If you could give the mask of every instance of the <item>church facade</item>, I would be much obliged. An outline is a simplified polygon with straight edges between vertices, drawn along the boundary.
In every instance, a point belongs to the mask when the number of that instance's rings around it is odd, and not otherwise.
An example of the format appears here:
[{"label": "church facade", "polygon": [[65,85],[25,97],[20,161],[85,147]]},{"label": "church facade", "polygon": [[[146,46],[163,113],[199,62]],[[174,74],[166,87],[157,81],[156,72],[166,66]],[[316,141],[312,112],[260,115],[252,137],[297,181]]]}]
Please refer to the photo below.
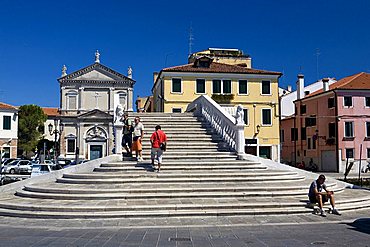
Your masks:
[{"label": "church facade", "polygon": [[59,130],[60,138],[60,153],[59,157],[69,159],[95,159],[109,155],[114,152],[114,130],[113,125],[115,108],[119,103],[124,111],[133,111],[133,86],[135,82],[132,78],[132,70],[129,66],[127,76],[105,66],[100,63],[99,52],[95,52],[95,63],[88,66],[77,71],[67,74],[67,68],[63,66],[62,73],[62,77],[58,79],[60,86]]}]

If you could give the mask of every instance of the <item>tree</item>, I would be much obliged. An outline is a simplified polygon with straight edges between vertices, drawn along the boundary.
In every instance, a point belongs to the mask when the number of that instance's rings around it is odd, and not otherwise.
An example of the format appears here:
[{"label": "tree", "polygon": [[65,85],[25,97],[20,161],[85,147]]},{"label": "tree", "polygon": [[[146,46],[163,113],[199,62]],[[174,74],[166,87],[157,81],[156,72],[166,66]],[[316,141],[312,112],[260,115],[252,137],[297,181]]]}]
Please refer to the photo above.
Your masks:
[{"label": "tree", "polygon": [[24,150],[27,157],[27,153],[35,149],[38,142],[42,137],[43,134],[44,124],[47,118],[46,114],[44,114],[43,110],[39,106],[31,104],[33,105],[26,105],[20,106],[19,111],[18,137],[19,141],[18,143],[20,148]]}]

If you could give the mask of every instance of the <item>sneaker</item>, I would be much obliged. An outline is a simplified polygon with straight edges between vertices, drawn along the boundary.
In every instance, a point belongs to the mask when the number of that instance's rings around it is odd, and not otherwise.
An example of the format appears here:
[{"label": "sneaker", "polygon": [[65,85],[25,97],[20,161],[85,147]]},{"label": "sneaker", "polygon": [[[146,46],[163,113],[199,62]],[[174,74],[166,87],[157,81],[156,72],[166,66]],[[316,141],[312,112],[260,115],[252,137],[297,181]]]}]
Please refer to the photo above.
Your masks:
[{"label": "sneaker", "polygon": [[138,160],[139,162],[143,162],[143,158],[141,157],[139,157]]},{"label": "sneaker", "polygon": [[338,215],[342,215],[341,214],[337,209],[333,209],[332,212],[332,214]]},{"label": "sneaker", "polygon": [[327,216],[324,210],[321,210],[321,214],[319,214],[323,217],[326,217]]}]

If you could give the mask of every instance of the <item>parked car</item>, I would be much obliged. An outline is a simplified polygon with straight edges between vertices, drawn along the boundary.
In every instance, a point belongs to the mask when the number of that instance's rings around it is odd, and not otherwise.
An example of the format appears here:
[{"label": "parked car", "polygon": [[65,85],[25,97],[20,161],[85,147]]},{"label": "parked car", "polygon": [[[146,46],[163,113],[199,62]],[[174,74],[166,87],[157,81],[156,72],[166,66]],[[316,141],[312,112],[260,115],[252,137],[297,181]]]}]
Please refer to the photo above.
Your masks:
[{"label": "parked car", "polygon": [[32,171],[32,165],[31,161],[27,160],[15,160],[11,162],[4,166],[3,171],[5,173],[13,174],[18,173],[26,173],[30,174]]},{"label": "parked car", "polygon": [[31,177],[33,177],[45,174],[50,173],[52,169],[51,168],[49,164],[44,164],[44,163],[42,164],[33,164],[32,168]]},{"label": "parked car", "polygon": [[6,165],[13,161],[17,160],[21,160],[18,158],[7,158],[3,159],[3,162],[2,163],[4,167]]}]

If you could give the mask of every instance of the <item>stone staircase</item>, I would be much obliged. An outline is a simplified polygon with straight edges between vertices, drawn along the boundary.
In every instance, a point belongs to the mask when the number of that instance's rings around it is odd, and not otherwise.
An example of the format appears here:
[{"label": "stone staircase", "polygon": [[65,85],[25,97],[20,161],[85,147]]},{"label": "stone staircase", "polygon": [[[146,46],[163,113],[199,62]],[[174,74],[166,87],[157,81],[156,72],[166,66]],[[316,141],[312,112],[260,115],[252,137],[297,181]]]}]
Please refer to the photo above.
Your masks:
[{"label": "stone staircase", "polygon": [[[77,218],[110,218],[185,217],[227,216],[246,215],[308,214],[313,211],[306,207],[308,186],[313,179],[298,170],[287,169],[283,164],[280,169],[273,169],[262,162],[237,160],[234,152],[224,145],[218,136],[213,133],[209,126],[190,114],[140,113],[145,129],[145,136],[143,142],[143,152],[144,162],[137,162],[127,158],[121,161],[103,163],[90,172],[66,172],[54,181],[42,183],[37,180],[16,191],[15,195],[10,195],[0,199],[0,215],[5,216],[72,219]],[[370,191],[348,189],[342,184],[330,178],[326,183],[330,189],[335,191],[337,206],[341,211],[370,208]],[[164,155],[162,168],[159,173],[153,170],[150,164],[150,148],[149,137],[158,123],[168,135],[168,149]]]}]

